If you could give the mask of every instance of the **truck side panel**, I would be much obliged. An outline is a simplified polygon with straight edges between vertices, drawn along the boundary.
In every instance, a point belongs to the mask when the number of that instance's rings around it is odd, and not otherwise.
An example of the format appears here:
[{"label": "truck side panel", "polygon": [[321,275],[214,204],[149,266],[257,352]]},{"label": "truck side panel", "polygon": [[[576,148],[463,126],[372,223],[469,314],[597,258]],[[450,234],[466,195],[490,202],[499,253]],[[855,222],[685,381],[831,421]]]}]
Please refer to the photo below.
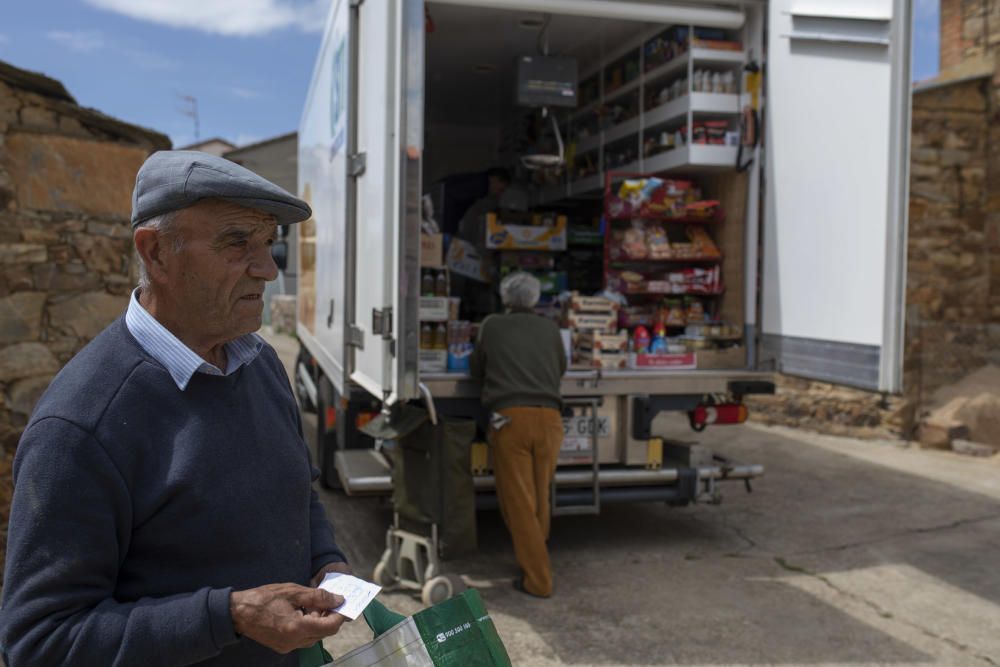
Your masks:
[{"label": "truck side panel", "polygon": [[300,338],[309,348],[338,392],[343,394],[345,381],[350,365],[344,339],[348,313],[345,287],[347,275],[347,185],[348,77],[350,70],[349,24],[350,20],[349,0],[337,0],[332,8],[299,130],[299,193],[313,207],[313,217],[303,225],[300,236],[301,267],[298,328]]}]

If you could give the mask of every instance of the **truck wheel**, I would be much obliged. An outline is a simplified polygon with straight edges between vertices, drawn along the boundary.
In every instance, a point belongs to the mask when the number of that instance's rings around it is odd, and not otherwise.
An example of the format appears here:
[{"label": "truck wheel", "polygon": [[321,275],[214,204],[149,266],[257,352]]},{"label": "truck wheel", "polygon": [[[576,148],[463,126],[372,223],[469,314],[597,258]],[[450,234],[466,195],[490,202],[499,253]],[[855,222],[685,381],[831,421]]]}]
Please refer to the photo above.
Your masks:
[{"label": "truck wheel", "polygon": [[295,366],[294,375],[294,384],[296,396],[300,409],[304,412],[314,413],[317,412],[317,407],[310,398],[308,393],[299,374],[299,370],[300,364],[306,368],[310,368],[310,357],[304,348],[300,347]]}]

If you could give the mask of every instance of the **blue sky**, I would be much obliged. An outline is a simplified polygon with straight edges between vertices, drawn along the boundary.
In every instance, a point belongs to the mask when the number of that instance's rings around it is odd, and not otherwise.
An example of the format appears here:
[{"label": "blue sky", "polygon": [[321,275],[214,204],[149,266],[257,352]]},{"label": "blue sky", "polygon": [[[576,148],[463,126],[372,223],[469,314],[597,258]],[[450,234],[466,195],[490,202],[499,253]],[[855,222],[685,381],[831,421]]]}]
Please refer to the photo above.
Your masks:
[{"label": "blue sky", "polygon": [[[179,95],[195,96],[199,109],[201,138],[220,136],[240,145],[296,130],[329,0],[7,0],[0,25],[0,58],[19,67],[39,71],[62,81],[79,102],[119,118],[164,132],[179,146],[194,141],[194,122],[179,111],[185,106]],[[920,80],[936,74],[938,55],[938,0],[914,0],[914,48],[913,79]]]}]

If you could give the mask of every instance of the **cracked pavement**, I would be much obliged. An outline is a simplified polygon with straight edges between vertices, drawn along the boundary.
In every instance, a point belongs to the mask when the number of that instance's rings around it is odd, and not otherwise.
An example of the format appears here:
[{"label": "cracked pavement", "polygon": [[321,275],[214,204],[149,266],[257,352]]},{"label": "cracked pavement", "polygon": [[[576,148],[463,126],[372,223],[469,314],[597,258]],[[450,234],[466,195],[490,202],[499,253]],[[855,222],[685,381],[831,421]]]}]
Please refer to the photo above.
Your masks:
[{"label": "cracked pavement", "polygon": [[[544,601],[514,592],[509,583],[517,571],[506,531],[497,512],[478,513],[479,554],[443,564],[447,573],[459,574],[480,590],[516,666],[785,665],[994,666],[1000,664],[1000,460],[966,458],[950,454],[758,426],[716,427],[694,435],[680,419],[663,426],[676,438],[700,442],[738,461],[764,464],[766,473],[747,495],[739,482],[724,485],[722,505],[673,508],[657,503],[606,506],[600,516],[554,517],[550,545],[556,581],[555,597]],[[359,575],[369,577],[381,553],[391,513],[385,501],[322,492],[338,536]],[[371,639],[366,626],[355,621],[325,644],[337,656]],[[422,608],[418,598],[407,592],[383,593],[385,604],[407,614]]]}]

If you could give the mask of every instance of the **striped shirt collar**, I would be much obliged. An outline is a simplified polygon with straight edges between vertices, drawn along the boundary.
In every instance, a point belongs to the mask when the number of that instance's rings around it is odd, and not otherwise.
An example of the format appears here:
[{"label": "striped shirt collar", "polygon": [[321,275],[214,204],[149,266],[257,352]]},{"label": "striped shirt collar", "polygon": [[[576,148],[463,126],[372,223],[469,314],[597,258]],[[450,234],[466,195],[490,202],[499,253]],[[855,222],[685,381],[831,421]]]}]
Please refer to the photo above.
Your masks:
[{"label": "striped shirt collar", "polygon": [[227,367],[225,372],[210,364],[188,347],[152,316],[138,301],[139,289],[133,291],[125,317],[125,322],[129,331],[143,349],[166,368],[180,390],[183,392],[196,372],[219,376],[227,376],[233,373],[243,365],[252,362],[264,347],[264,341],[259,335],[252,333],[233,340],[225,344],[227,356]]}]

